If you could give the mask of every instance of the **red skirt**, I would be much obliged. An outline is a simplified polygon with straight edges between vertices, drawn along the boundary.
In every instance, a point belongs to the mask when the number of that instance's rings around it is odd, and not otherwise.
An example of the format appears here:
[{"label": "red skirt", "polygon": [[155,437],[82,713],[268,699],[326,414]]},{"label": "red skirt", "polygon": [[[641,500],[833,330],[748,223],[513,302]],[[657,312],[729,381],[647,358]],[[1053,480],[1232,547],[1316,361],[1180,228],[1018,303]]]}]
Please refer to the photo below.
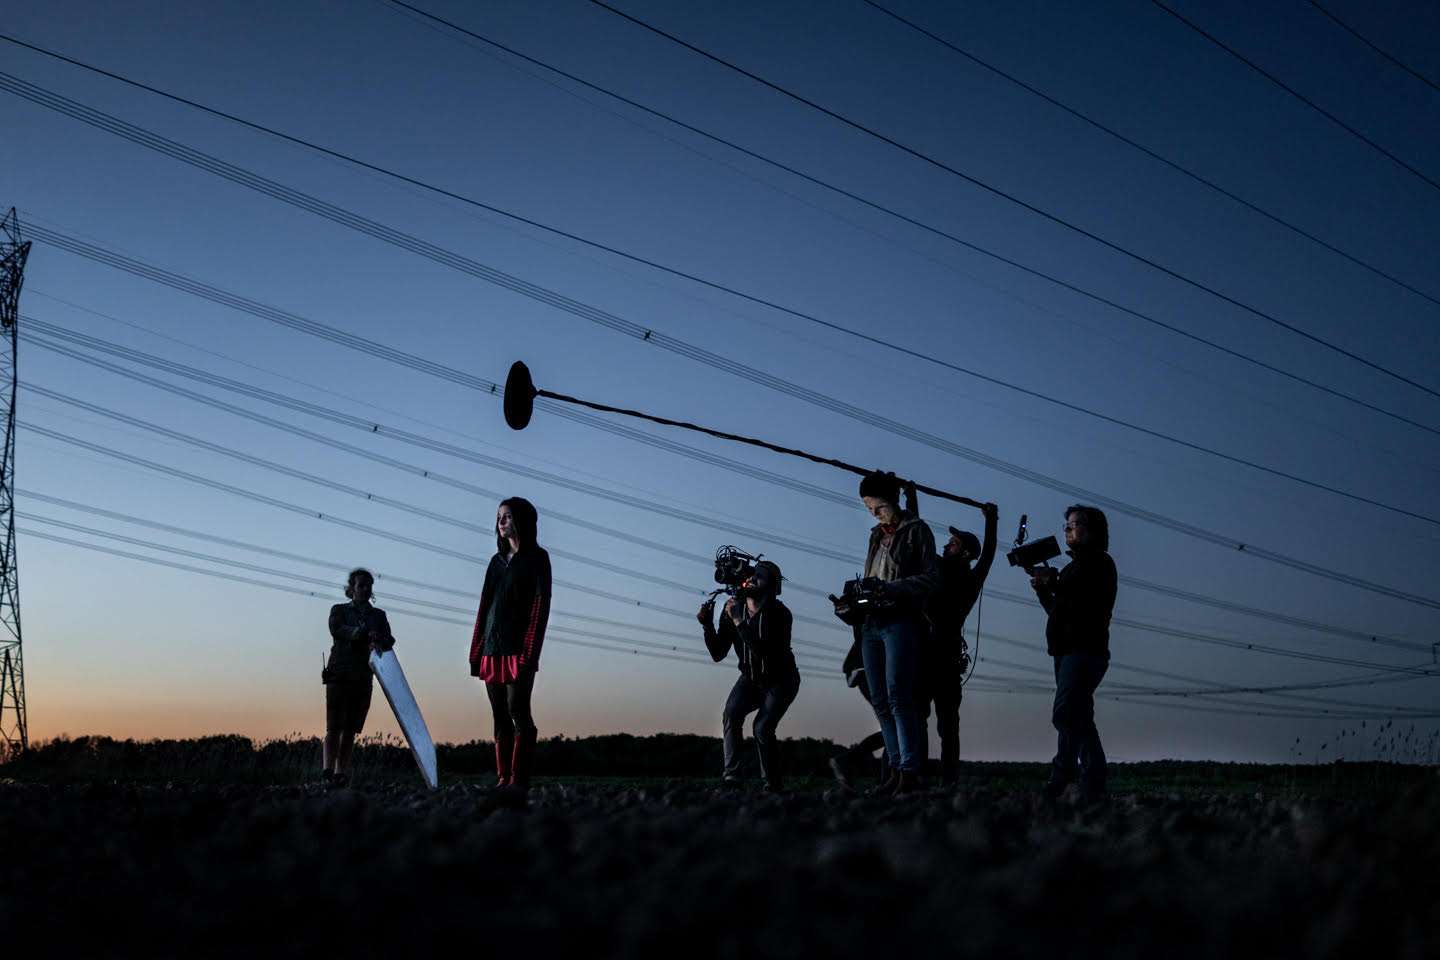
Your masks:
[{"label": "red skirt", "polygon": [[501,684],[514,682],[520,677],[520,657],[516,655],[497,656],[483,655],[478,660],[478,668],[475,674],[479,679],[486,683],[497,683]]}]

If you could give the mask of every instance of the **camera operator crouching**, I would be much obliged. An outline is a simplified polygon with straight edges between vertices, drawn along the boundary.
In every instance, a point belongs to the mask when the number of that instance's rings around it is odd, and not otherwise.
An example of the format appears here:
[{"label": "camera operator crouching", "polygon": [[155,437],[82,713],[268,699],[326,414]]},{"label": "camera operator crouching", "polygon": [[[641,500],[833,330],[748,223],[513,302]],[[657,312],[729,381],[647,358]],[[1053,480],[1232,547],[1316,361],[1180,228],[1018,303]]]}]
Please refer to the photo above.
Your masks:
[{"label": "camera operator crouching", "polygon": [[878,521],[871,531],[863,579],[848,583],[841,598],[834,598],[837,616],[852,625],[860,624],[861,653],[870,688],[873,709],[879,723],[891,769],[877,791],[882,794],[910,792],[921,787],[920,772],[925,753],[926,731],[921,719],[917,691],[922,648],[929,630],[924,609],[938,583],[936,547],[930,528],[913,513],[900,509],[900,481],[892,474],[877,472],[864,476],[858,492],[868,511]]},{"label": "camera operator crouching", "polygon": [[[715,662],[722,661],[733,647],[741,673],[729,695],[723,711],[723,784],[738,785],[744,719],[753,711],[756,715],[752,726],[762,778],[768,793],[783,790],[783,772],[777,733],[778,725],[797,695],[801,680],[791,647],[793,615],[778,598],[782,581],[781,569],[772,562],[760,559],[725,604],[717,628],[712,625],[714,597],[704,603],[697,616],[703,627],[706,646]],[[717,580],[721,577],[717,559]]]}]

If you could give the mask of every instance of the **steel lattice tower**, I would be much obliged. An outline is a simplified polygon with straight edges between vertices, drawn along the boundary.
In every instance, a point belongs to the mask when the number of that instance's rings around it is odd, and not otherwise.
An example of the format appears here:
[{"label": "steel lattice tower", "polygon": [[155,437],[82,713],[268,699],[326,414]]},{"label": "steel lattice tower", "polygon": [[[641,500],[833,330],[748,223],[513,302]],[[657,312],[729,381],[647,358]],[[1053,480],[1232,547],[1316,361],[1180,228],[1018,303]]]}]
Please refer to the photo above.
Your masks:
[{"label": "steel lattice tower", "polygon": [[24,271],[31,244],[22,240],[15,208],[0,220],[0,332],[5,342],[0,347],[0,400],[4,416],[3,458],[0,462],[0,585],[0,690],[0,757],[9,756],[28,748],[28,728],[25,695],[17,556],[13,502],[14,484],[17,371],[16,359],[18,306]]}]

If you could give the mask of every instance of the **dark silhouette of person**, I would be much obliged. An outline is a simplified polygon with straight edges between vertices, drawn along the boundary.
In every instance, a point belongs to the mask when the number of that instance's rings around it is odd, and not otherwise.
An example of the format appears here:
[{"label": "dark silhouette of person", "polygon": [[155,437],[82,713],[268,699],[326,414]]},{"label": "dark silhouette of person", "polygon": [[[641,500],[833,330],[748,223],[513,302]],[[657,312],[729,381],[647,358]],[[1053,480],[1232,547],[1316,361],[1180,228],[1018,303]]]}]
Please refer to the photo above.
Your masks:
[{"label": "dark silhouette of person", "polygon": [[551,604],[551,570],[549,554],[538,545],[538,513],[533,505],[521,497],[511,497],[499,503],[496,516],[496,551],[487,568],[469,651],[470,673],[484,682],[493,717],[496,758],[497,785],[527,790],[531,777],[537,730],[533,719],[531,701]]},{"label": "dark silhouette of person", "polygon": [[385,612],[372,606],[374,578],[369,570],[358,568],[348,574],[345,591],[348,602],[332,606],[327,622],[333,645],[321,676],[326,688],[326,733],[323,745],[322,778],[330,786],[346,786],[356,736],[363,731],[373,695],[373,675],[369,665],[370,650],[391,650],[394,640]]},{"label": "dark silhouette of person", "polygon": [[993,562],[997,542],[998,508],[991,502],[981,507],[985,517],[984,544],[972,533],[949,527],[950,536],[938,560],[940,586],[932,595],[927,611],[931,629],[921,654],[921,715],[927,717],[933,707],[940,748],[940,768],[942,783],[953,784],[958,776],[960,712],[966,646],[963,635],[966,621],[980,594]]},{"label": "dark silhouette of person", "polygon": [[1033,569],[1031,583],[1048,615],[1046,630],[1047,652],[1053,657],[1056,689],[1051,720],[1058,733],[1057,752],[1044,791],[1047,797],[1057,798],[1078,776],[1082,799],[1102,800],[1106,791],[1106,759],[1094,719],[1094,693],[1110,665],[1109,627],[1117,592],[1118,573],[1109,552],[1108,522],[1103,512],[1094,506],[1074,505],[1066,510],[1064,532],[1071,561],[1060,571],[1047,567]]},{"label": "dark silhouette of person", "polygon": [[782,760],[777,735],[778,725],[799,692],[800,676],[791,647],[793,616],[778,598],[783,580],[779,566],[764,559],[755,564],[754,574],[742,584],[741,596],[728,598],[716,628],[712,623],[714,600],[704,603],[697,616],[702,625],[707,649],[716,663],[722,660],[734,649],[740,673],[728,697],[722,714],[723,732],[723,782],[728,785],[738,784],[744,717],[755,712],[752,728],[765,789],[776,793],[783,789]]}]

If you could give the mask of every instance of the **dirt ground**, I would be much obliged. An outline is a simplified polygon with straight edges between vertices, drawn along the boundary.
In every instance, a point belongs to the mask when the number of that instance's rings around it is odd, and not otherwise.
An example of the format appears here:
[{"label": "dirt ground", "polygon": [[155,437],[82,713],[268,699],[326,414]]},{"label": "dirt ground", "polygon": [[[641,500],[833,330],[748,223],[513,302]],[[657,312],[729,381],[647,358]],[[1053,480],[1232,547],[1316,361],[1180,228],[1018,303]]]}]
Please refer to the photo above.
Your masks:
[{"label": "dirt ground", "polygon": [[13,940],[27,930],[44,936],[51,955],[376,956],[469,948],[504,958],[582,952],[586,958],[637,956],[647,948],[687,957],[879,956],[886,960],[915,956],[1163,958],[1440,956],[1439,781],[1432,770],[1394,780],[1389,787],[1275,795],[1243,789],[1167,788],[1174,776],[1148,782],[1121,769],[1115,796],[1100,808],[1043,802],[1030,780],[969,776],[957,787],[890,802],[850,795],[816,781],[784,796],[719,791],[711,780],[541,781],[525,802],[477,783],[455,783],[429,794],[405,778],[328,792],[312,784],[7,780],[0,784],[0,924]]}]

